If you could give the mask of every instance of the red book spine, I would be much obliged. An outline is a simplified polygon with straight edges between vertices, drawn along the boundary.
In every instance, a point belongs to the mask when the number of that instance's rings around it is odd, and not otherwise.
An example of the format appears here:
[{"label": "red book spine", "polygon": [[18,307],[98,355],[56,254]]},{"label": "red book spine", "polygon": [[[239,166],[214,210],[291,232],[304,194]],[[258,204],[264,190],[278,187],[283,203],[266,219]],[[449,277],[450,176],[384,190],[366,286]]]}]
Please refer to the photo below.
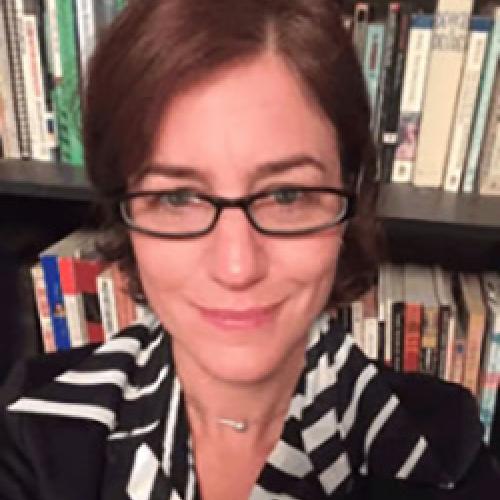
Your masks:
[{"label": "red book spine", "polygon": [[422,320],[422,308],[420,304],[412,303],[407,303],[405,307],[404,339],[403,346],[403,371],[407,372],[419,370],[420,340],[420,332]]}]

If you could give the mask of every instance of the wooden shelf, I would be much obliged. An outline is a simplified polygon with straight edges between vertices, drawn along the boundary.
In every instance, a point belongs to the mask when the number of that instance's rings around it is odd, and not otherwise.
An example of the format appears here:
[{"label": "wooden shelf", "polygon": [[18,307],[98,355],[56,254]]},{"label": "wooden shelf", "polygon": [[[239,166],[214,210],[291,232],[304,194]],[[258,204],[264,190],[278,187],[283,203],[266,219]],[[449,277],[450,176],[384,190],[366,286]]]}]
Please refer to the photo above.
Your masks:
[{"label": "wooden shelf", "polygon": [[90,201],[92,197],[92,191],[86,178],[84,169],[67,165],[36,161],[12,160],[0,160],[0,194],[4,194],[31,197],[81,201]]}]

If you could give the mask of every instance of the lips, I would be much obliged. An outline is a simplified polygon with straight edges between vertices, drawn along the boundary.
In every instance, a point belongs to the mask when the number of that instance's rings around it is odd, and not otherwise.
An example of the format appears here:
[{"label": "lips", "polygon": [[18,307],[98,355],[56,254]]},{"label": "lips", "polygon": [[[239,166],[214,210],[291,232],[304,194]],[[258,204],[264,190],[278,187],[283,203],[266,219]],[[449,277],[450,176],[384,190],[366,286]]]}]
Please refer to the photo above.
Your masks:
[{"label": "lips", "polygon": [[200,313],[203,318],[216,326],[224,328],[245,328],[260,327],[271,321],[274,317],[280,304],[273,304],[273,305],[262,307],[255,307],[243,309],[233,309],[209,308],[197,306]]}]

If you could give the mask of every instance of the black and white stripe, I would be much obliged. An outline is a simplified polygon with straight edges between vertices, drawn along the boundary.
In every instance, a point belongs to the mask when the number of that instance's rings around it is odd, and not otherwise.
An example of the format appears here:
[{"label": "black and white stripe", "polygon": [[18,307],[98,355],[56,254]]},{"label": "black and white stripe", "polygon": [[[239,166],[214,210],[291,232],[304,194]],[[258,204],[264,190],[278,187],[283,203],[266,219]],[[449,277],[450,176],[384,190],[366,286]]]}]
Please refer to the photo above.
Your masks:
[{"label": "black and white stripe", "polygon": [[[250,495],[250,500],[293,500],[342,497],[354,476],[368,474],[391,478],[412,479],[438,485],[444,478],[434,460],[425,439],[414,427],[397,397],[388,387],[374,365],[368,361],[337,322],[324,315],[311,327],[305,367],[291,402],[281,438],[270,454]],[[103,499],[115,498],[126,493],[131,500],[148,500],[154,498],[193,500],[200,498],[195,471],[189,430],[181,385],[174,372],[169,337],[153,316],[146,316],[143,323],[134,325],[98,348],[80,364],[58,376],[49,384],[17,400],[8,407],[9,411],[80,419],[105,426],[108,431],[109,456],[121,456],[120,466],[128,470],[123,483],[103,488]],[[104,478],[117,464],[110,464]]]}]

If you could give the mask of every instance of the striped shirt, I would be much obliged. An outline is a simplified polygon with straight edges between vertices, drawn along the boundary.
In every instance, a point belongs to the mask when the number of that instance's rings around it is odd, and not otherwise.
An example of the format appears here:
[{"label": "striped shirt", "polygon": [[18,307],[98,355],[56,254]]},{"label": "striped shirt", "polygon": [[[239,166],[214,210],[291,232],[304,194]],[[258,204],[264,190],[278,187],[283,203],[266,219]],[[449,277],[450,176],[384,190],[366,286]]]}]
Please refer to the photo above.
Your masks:
[{"label": "striped shirt", "polygon": [[[310,328],[306,364],[291,401],[281,437],[269,455],[251,492],[250,500],[314,500],[343,498],[351,492],[358,476],[375,474],[380,477],[406,479],[430,485],[450,486],[450,478],[442,471],[425,438],[418,430],[373,363],[367,359],[335,320],[324,314]],[[106,500],[128,498],[132,500],[175,499],[191,500],[201,498],[195,471],[189,428],[181,385],[173,367],[170,337],[154,317],[150,316],[96,349],[75,367],[57,376],[52,382],[32,391],[9,405],[8,412],[78,419],[103,425],[107,431],[106,466],[103,473],[101,499]]]}]

